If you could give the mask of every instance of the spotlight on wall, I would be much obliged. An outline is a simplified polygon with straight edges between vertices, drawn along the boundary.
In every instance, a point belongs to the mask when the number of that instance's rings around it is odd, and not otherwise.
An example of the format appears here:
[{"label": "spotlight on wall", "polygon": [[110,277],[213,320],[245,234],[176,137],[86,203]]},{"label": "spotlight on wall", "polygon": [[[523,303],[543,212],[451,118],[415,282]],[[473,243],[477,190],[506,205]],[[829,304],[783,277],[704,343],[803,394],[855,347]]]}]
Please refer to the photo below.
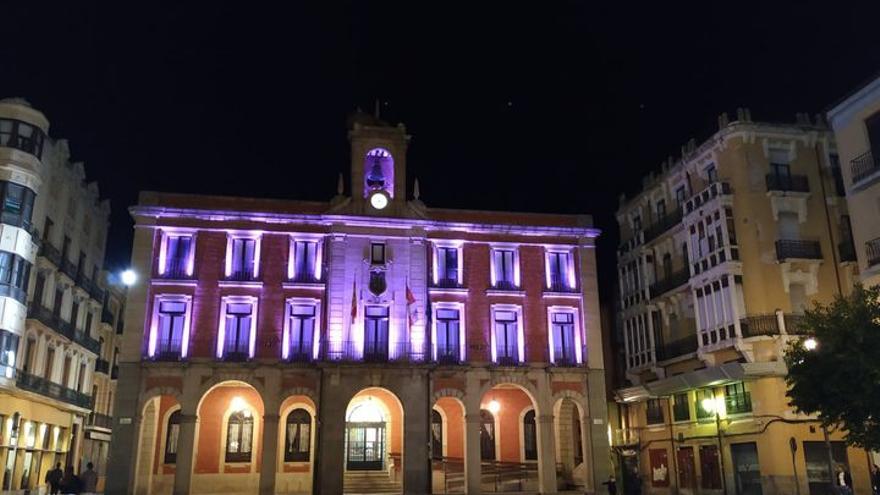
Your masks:
[{"label": "spotlight on wall", "polygon": [[125,286],[130,286],[134,285],[137,281],[137,275],[135,271],[131,269],[126,269],[120,274],[120,278],[122,282]]},{"label": "spotlight on wall", "polygon": [[487,409],[493,414],[497,414],[500,410],[501,407],[498,401],[494,400],[491,400],[488,404]]},{"label": "spotlight on wall", "polygon": [[235,396],[232,400],[230,404],[230,409],[234,412],[245,412],[250,410],[247,403],[243,398],[239,396]]}]

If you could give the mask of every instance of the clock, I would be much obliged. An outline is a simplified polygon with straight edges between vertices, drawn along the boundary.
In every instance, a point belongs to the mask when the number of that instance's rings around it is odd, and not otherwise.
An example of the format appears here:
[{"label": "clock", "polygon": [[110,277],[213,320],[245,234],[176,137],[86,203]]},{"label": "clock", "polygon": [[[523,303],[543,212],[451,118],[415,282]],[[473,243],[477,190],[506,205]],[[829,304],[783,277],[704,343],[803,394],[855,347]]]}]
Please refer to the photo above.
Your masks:
[{"label": "clock", "polygon": [[378,210],[382,210],[388,205],[389,201],[388,196],[382,191],[376,191],[371,194],[369,200],[372,207]]}]

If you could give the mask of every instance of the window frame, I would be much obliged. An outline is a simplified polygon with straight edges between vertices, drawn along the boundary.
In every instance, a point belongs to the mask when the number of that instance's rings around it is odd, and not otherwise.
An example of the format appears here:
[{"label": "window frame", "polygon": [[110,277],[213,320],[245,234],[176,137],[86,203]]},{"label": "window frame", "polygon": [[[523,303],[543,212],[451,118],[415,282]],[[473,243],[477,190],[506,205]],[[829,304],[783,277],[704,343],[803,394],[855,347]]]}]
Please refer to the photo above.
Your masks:
[{"label": "window frame", "polygon": [[[284,462],[311,462],[311,444],[314,431],[314,416],[307,408],[300,406],[295,406],[287,415],[285,420],[284,449]],[[299,435],[301,447],[303,432],[302,425],[308,425],[306,444],[306,451],[300,450],[293,452],[289,450],[290,442],[290,425],[297,425],[295,434]],[[297,421],[304,418],[295,418],[294,414],[301,410],[307,417],[307,422]]]},{"label": "window frame", "polygon": [[[165,442],[163,452],[163,464],[176,464],[176,462],[178,447],[180,426],[181,422],[180,419],[182,415],[181,409],[178,408],[169,414],[166,424]],[[174,452],[169,452],[169,448],[171,445],[173,427],[177,426],[174,441]]]},{"label": "window frame", "polygon": [[[161,241],[158,264],[157,268],[159,276],[166,278],[173,278],[192,277],[194,272],[194,264],[196,245],[196,231],[192,230],[180,230],[176,229],[170,230],[163,229],[161,233]],[[189,237],[189,247],[185,257],[184,273],[179,273],[172,269],[170,262],[177,257],[171,257],[170,248],[171,238],[179,239]]]},{"label": "window frame", "polygon": [[[645,410],[646,424],[649,426],[661,425],[665,424],[665,416],[661,399],[659,398],[652,398],[645,401]],[[656,407],[652,407],[653,404]],[[657,415],[659,412],[659,418]]]},{"label": "window frame", "polygon": [[[673,408],[672,406],[673,414],[673,422],[687,422],[691,420],[690,405],[691,401],[689,392],[682,393],[673,394]],[[684,397],[684,401],[682,404],[679,400],[680,397]],[[686,414],[682,417],[680,414],[683,410]]]},{"label": "window frame", "polygon": [[496,326],[497,322],[496,317],[496,312],[512,312],[516,314],[517,360],[517,364],[525,364],[525,356],[523,310],[521,305],[505,304],[493,304],[490,306],[491,332],[490,336],[491,348],[491,355],[493,363],[499,364],[498,342],[496,336],[497,331]]},{"label": "window frame", "polygon": [[[574,251],[574,248],[558,247],[547,247],[544,254],[545,268],[545,276],[546,288],[550,290],[560,289],[563,291],[573,291],[577,289],[577,282]],[[553,284],[552,270],[550,269],[555,265],[550,259],[561,256],[565,256],[565,262],[564,273],[559,273],[559,278],[563,280],[563,284]]]},{"label": "window frame", "polygon": [[185,304],[185,314],[184,318],[180,349],[180,359],[188,357],[189,338],[192,312],[192,296],[187,294],[157,294],[153,299],[152,316],[149,339],[148,338],[147,356],[154,359],[161,357],[157,354],[160,336],[159,333],[161,331],[159,318],[161,305],[162,302],[177,302]]},{"label": "window frame", "polygon": [[234,245],[236,240],[252,240],[254,243],[253,268],[252,273],[246,280],[256,280],[259,278],[262,238],[260,233],[255,234],[236,233],[227,235],[227,246],[225,260],[225,277],[228,279],[235,279],[236,275],[233,271]]},{"label": "window frame", "polygon": [[583,335],[582,326],[579,309],[573,306],[549,306],[547,309],[548,348],[551,363],[557,364],[556,348],[553,329],[554,329],[553,315],[558,314],[567,314],[571,315],[573,328],[572,329],[573,342],[572,343],[574,356],[576,364],[583,364],[584,360],[583,345],[585,340]]},{"label": "window frame", "polygon": [[[521,289],[520,246],[517,244],[494,244],[490,246],[490,276],[491,288],[505,290],[517,290]],[[512,281],[505,281],[502,285],[500,280],[496,258],[496,252],[512,252],[511,261]]]},{"label": "window frame", "polygon": [[[322,281],[323,247],[323,238],[319,236],[313,236],[297,234],[290,237],[289,246],[287,276],[289,281],[305,283],[316,283]],[[314,259],[311,268],[311,276],[297,274],[297,265],[299,261],[297,254],[297,243],[315,243],[315,248]]]},{"label": "window frame", "polygon": [[432,352],[434,360],[438,360],[438,323],[440,319],[438,317],[438,310],[453,310],[458,311],[459,317],[459,330],[458,341],[459,361],[464,362],[466,358],[465,353],[466,320],[465,309],[465,304],[461,302],[436,302],[431,305],[432,315],[432,341],[434,344]]},{"label": "window frame", "polygon": [[[257,429],[253,411],[249,410],[235,411],[230,413],[226,421],[226,434],[225,438],[224,459],[225,463],[250,463],[253,458],[254,442]],[[237,438],[239,442],[238,451],[230,451],[231,430],[233,425],[233,419],[239,426]],[[247,452],[242,452],[241,447],[245,444],[243,443],[245,426],[250,426],[250,440]]]},{"label": "window frame", "polygon": [[291,354],[292,340],[292,325],[294,316],[292,310],[294,306],[311,306],[314,310],[313,320],[314,324],[311,340],[312,349],[308,356],[312,359],[318,359],[318,344],[320,337],[321,325],[321,300],[316,298],[291,297],[286,299],[283,325],[282,358],[288,360],[294,358]]},{"label": "window frame", "polygon": [[[443,241],[434,241],[432,250],[433,256],[432,271],[434,286],[441,286],[453,282],[458,286],[463,285],[463,243],[460,241],[451,242]],[[442,273],[440,266],[441,254],[447,250],[454,250],[456,254],[455,280],[445,276],[449,274],[450,270],[446,262],[448,260],[444,258],[444,266],[446,274]]]},{"label": "window frame", "polygon": [[248,357],[252,359],[255,355],[256,326],[259,313],[258,297],[254,296],[229,295],[221,297],[221,303],[219,323],[219,327],[217,335],[216,357],[221,360],[226,357],[226,351],[225,347],[226,337],[226,322],[228,314],[228,306],[232,304],[250,304],[252,309],[250,318],[251,318],[248,340],[249,340]]}]

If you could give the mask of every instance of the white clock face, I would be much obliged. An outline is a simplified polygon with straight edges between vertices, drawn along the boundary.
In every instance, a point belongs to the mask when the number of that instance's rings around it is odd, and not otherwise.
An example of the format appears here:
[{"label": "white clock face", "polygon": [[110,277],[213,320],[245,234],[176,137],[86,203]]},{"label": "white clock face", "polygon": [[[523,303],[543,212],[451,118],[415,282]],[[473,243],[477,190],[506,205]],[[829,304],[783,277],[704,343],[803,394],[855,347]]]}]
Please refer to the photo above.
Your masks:
[{"label": "white clock face", "polygon": [[374,208],[379,210],[383,209],[387,206],[388,202],[388,198],[383,194],[378,192],[371,195],[370,199],[370,203]]}]

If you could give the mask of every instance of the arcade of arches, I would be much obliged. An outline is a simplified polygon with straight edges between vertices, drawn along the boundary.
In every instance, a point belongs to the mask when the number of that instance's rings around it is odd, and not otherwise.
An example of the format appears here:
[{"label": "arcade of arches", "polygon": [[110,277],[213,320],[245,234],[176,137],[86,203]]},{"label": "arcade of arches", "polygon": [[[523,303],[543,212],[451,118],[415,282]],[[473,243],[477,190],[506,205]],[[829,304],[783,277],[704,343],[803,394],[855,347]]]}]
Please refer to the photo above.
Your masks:
[{"label": "arcade of arches", "polygon": [[[559,493],[568,490],[595,490],[597,473],[594,460],[607,455],[597,449],[602,430],[592,428],[585,394],[576,392],[574,386],[552,393],[549,380],[527,378],[527,371],[518,376],[483,376],[428,380],[428,374],[368,376],[343,371],[319,377],[319,386],[282,387],[278,377],[202,377],[204,383],[196,386],[197,379],[161,380],[166,386],[149,389],[142,399],[131,450],[131,491],[137,495],[223,493],[228,494],[389,493],[471,493],[506,492]],[[308,383],[300,377],[286,382]],[[271,388],[283,390],[278,394],[268,392]]]}]

